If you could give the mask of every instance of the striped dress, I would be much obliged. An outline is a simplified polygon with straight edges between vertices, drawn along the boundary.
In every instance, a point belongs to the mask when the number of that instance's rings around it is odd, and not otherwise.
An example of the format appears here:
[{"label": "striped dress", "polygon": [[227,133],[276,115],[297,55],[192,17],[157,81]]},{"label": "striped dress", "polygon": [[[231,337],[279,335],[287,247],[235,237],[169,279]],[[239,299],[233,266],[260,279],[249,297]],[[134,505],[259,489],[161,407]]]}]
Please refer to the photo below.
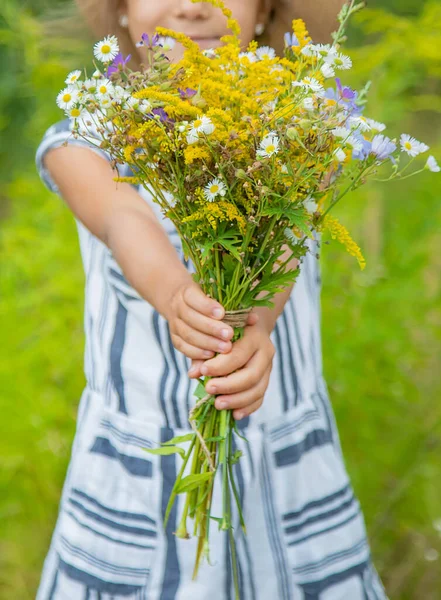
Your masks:
[{"label": "striped dress", "polygon": [[[196,582],[191,580],[197,540],[180,540],[174,534],[182,506],[180,495],[165,530],[163,526],[164,513],[181,458],[151,455],[142,450],[189,431],[187,417],[197,382],[187,378],[190,361],[173,346],[167,321],[131,287],[109,249],[77,221],[85,278],[85,373],[87,382],[79,403],[76,432],[55,528],[41,578],[36,600],[233,600],[228,536],[214,525],[211,530],[211,564],[203,564]],[[247,528],[247,536],[235,525],[241,600],[385,600],[386,593],[372,564],[363,516],[345,467],[334,418],[322,372],[320,329],[320,277],[313,241],[310,253],[303,259],[302,272],[271,336],[276,349],[269,385],[261,409],[238,423],[249,443],[237,438],[237,446],[244,453],[235,470]],[[59,193],[43,163],[45,152],[66,142],[85,146],[109,159],[105,152],[71,136],[71,122],[67,119],[49,127],[35,155],[40,176],[50,190]],[[143,188],[138,189],[140,196],[151,205],[187,270],[194,272],[193,263],[185,260],[178,234]],[[212,515],[221,514],[220,484],[216,480]]]}]

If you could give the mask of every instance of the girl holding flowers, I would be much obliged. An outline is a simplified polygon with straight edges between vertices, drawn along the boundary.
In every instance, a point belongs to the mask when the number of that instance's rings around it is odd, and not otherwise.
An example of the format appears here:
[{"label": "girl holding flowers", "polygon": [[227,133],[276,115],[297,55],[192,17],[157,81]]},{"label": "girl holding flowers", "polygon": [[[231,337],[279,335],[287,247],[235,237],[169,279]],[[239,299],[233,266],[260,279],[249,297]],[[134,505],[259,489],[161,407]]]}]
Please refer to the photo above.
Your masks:
[{"label": "girl holding flowers", "polygon": [[[216,409],[232,409],[239,428],[249,440],[238,444],[244,457],[236,466],[239,493],[247,525],[247,534],[235,527],[240,600],[347,600],[383,600],[386,595],[372,563],[362,513],[347,475],[322,370],[319,301],[320,284],[315,241],[310,241],[310,253],[304,257],[301,274],[293,287],[276,295],[274,308],[258,307],[250,313],[243,337],[232,344],[233,328],[224,322],[225,307],[205,294],[193,278],[194,266],[185,256],[176,230],[142,186],[114,182],[114,167],[106,151],[72,135],[72,119],[67,118],[48,129],[37,151],[37,164],[44,183],[63,198],[76,217],[85,272],[86,387],[80,401],[77,429],[56,525],[37,596],[38,600],[105,600],[126,598],[149,600],[232,599],[231,552],[224,531],[212,531],[210,563],[202,566],[195,581],[192,577],[195,539],[182,539],[175,505],[164,529],[162,522],[180,463],[175,454],[155,456],[143,451],[189,431],[188,418],[198,377],[210,375],[206,390],[216,395]],[[117,56],[114,34],[135,63],[158,26],[182,32],[207,51],[222,44],[221,37],[228,33],[223,15],[213,3],[193,3],[189,0],[76,1],[95,36],[110,36],[94,47],[98,59]],[[327,40],[342,2],[298,2],[293,8],[287,0],[230,0],[225,3],[241,26],[244,50],[255,36],[280,43],[293,17],[305,17],[315,41]],[[211,203],[225,194],[223,183],[215,178],[203,193]],[[278,148],[270,135],[259,151],[264,158]],[[173,62],[183,54],[178,43],[167,54]],[[189,135],[196,137],[211,123],[201,121]],[[62,93],[58,104],[69,111],[71,99]],[[266,46],[257,51],[263,56],[275,50]],[[72,72],[66,83],[73,83],[79,72]],[[215,487],[214,509],[220,504]]]}]

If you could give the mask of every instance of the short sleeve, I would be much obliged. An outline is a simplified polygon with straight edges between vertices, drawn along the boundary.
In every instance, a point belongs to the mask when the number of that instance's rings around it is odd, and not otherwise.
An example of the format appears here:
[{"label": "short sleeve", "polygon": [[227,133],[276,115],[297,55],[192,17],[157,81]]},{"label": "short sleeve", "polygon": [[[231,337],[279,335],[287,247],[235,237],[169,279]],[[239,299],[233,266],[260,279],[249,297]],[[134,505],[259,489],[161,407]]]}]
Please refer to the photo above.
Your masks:
[{"label": "short sleeve", "polygon": [[97,147],[93,143],[81,138],[77,138],[73,136],[73,131],[74,119],[67,118],[56,123],[47,129],[37,149],[35,158],[37,170],[41,179],[47,188],[51,191],[59,194],[59,189],[51,177],[49,172],[44,165],[44,158],[47,152],[51,149],[59,147],[65,144],[87,147],[110,162],[110,157],[108,153]]}]

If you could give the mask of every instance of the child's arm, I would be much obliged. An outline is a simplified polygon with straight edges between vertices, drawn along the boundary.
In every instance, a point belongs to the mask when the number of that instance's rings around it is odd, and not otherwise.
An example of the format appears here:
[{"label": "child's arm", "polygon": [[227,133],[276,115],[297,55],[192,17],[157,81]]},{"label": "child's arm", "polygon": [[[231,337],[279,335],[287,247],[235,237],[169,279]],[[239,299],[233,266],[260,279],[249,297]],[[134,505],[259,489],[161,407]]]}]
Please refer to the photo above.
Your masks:
[{"label": "child's arm", "polygon": [[131,285],[169,321],[174,346],[192,359],[208,359],[216,352],[230,352],[233,329],[221,322],[225,312],[219,303],[205,295],[180,260],[166,233],[152,209],[128,183],[114,183],[115,172],[107,161],[89,149],[76,146],[67,146],[49,150],[45,158],[45,163],[63,198],[80,221],[97,237],[109,247]]}]

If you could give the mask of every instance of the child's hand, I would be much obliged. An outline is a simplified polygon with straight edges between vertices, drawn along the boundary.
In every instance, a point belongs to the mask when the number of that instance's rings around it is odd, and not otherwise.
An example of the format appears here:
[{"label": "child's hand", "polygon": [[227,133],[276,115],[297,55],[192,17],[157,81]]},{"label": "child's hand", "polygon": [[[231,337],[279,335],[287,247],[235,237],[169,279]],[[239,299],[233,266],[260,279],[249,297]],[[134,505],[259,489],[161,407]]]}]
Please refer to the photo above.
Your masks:
[{"label": "child's hand", "polygon": [[270,337],[268,330],[264,325],[254,321],[254,326],[246,326],[243,338],[234,343],[232,350],[227,354],[220,355],[206,361],[193,361],[193,367],[189,374],[191,378],[200,377],[204,374],[214,378],[207,383],[206,389],[208,393],[215,393],[217,397],[215,405],[217,409],[232,408],[234,418],[238,420],[253,413],[261,406],[269,381],[275,349]]},{"label": "child's hand", "polygon": [[232,347],[231,339],[234,334],[233,328],[220,320],[225,316],[225,311],[221,304],[205,295],[197,283],[188,281],[178,287],[171,300],[169,309],[166,315],[169,324],[173,345],[189,358],[202,360],[213,357],[217,353],[229,353]]}]

